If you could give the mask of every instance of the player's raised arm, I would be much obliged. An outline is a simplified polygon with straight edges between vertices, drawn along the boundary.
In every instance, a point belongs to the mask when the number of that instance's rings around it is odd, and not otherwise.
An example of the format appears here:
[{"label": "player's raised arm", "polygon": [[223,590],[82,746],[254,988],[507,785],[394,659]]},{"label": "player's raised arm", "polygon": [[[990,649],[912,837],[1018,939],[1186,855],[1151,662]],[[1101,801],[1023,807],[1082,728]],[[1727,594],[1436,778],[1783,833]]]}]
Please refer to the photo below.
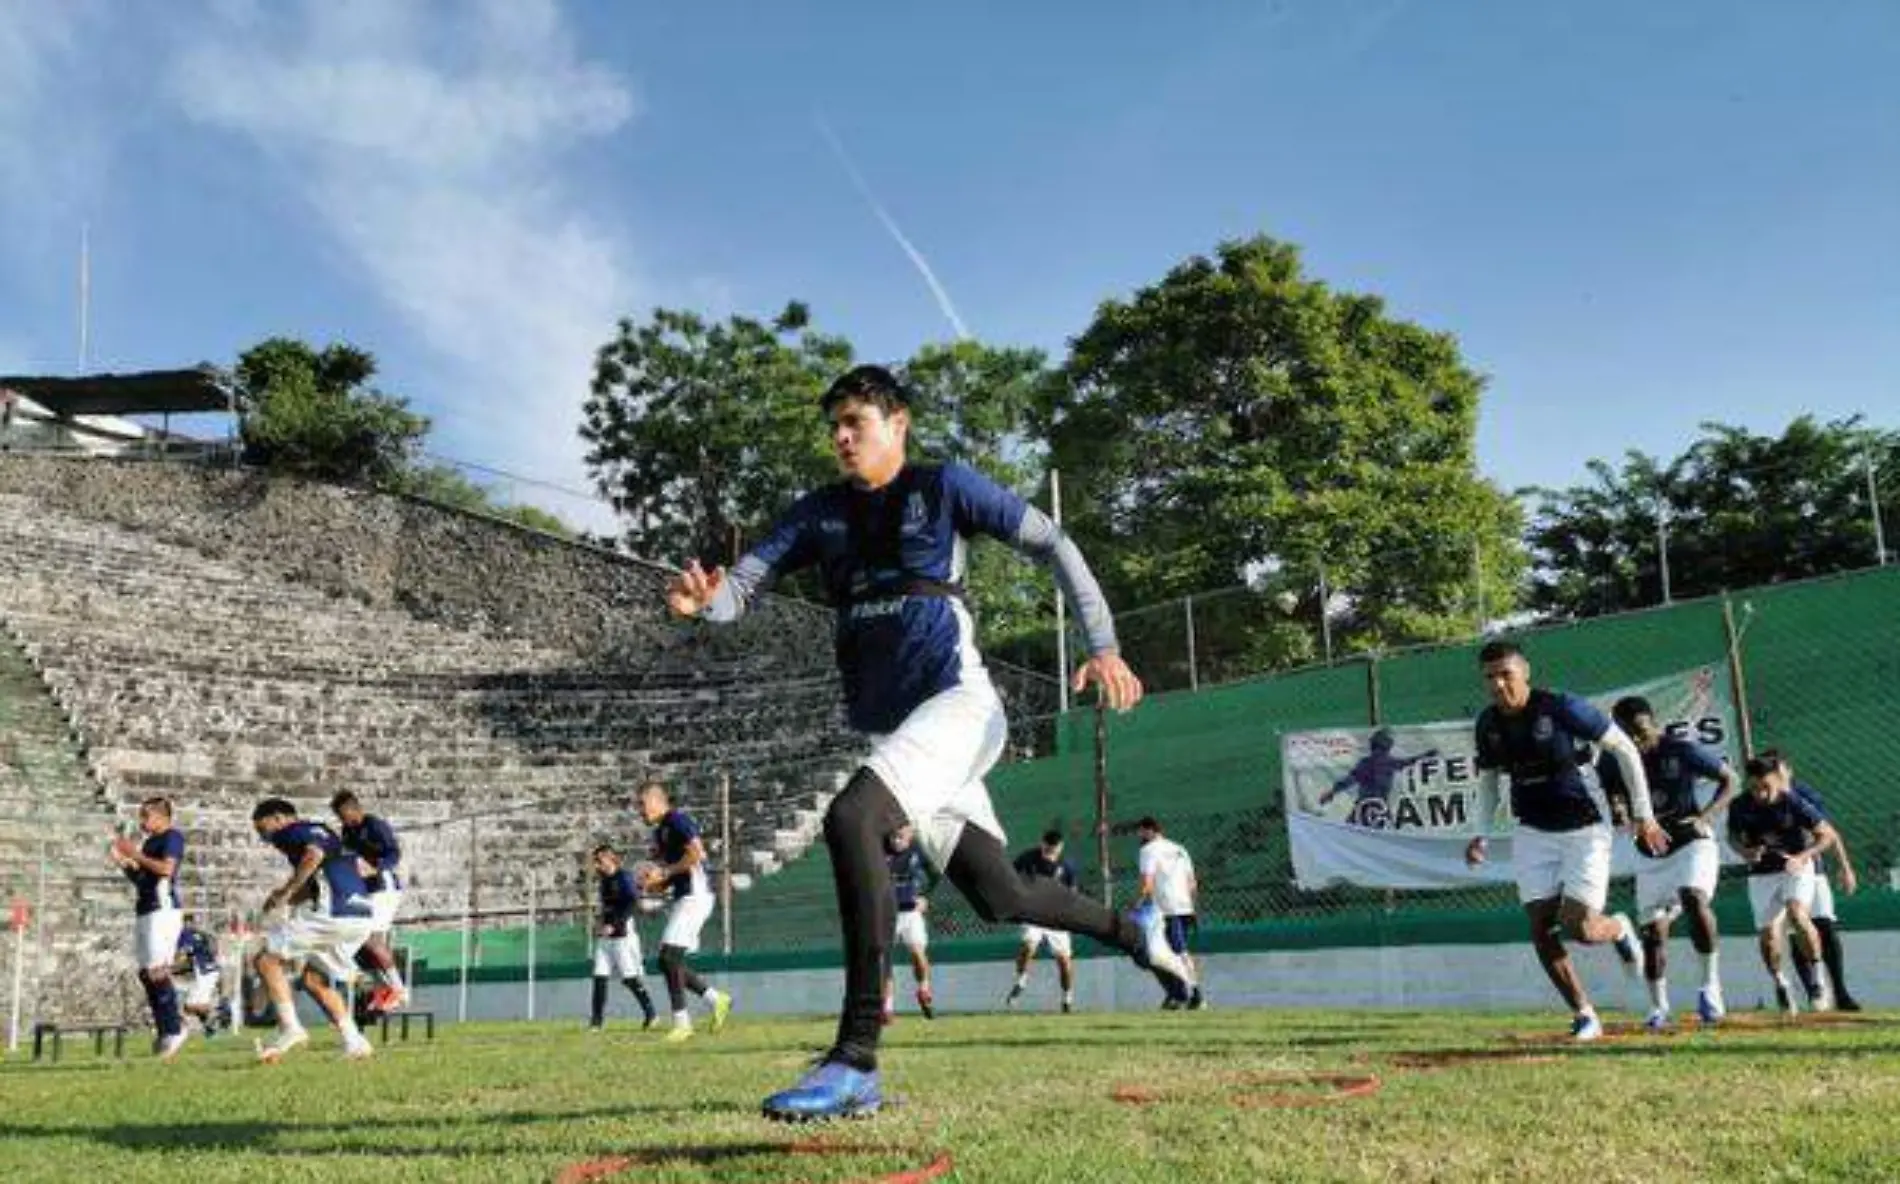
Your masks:
[{"label": "player's raised arm", "polygon": [[758,545],[741,556],[729,572],[721,566],[707,571],[693,558],[669,584],[665,597],[670,609],[680,617],[701,618],[720,624],[736,622],[777,580],[811,563],[810,535],[816,509],[814,499],[809,496],[793,506]]},{"label": "player's raised arm", "polygon": [[988,534],[1050,569],[1082,628],[1091,656],[1076,669],[1072,688],[1079,692],[1093,682],[1098,685],[1108,706],[1118,711],[1130,710],[1144,694],[1140,680],[1121,657],[1112,616],[1099,585],[1077,546],[1047,515],[981,473],[964,465],[945,465],[945,486],[953,499],[958,527],[965,532]]}]

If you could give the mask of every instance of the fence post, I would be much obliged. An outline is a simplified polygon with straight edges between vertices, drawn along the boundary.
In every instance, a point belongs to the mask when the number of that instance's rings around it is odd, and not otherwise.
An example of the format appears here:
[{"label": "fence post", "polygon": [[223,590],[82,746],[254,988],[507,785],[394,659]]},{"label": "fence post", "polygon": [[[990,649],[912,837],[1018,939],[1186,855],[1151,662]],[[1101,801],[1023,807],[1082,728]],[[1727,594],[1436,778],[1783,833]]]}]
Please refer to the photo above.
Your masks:
[{"label": "fence post", "polygon": [[1096,798],[1096,825],[1098,841],[1098,857],[1101,867],[1103,904],[1107,907],[1113,908],[1112,875],[1110,863],[1110,801],[1107,768],[1107,737],[1105,700],[1098,688],[1095,710],[1094,743],[1094,767]]},{"label": "fence post", "polygon": [[14,937],[14,959],[12,989],[9,1017],[7,1049],[9,1053],[18,1051],[24,984],[27,919],[25,901],[15,896],[9,903],[10,923]]},{"label": "fence post", "polygon": [[1382,723],[1382,710],[1381,691],[1378,674],[1378,657],[1376,653],[1369,653],[1366,659],[1368,717],[1370,726],[1377,727]]},{"label": "fence post", "polygon": [[1198,690],[1198,672],[1196,652],[1196,635],[1193,608],[1193,595],[1188,595],[1184,600],[1188,670],[1191,690]]},{"label": "fence post", "polygon": [[1736,626],[1731,599],[1725,591],[1722,598],[1723,623],[1727,645],[1729,669],[1734,692],[1744,759],[1752,758],[1755,752],[1744,665],[1740,648],[1741,638]]},{"label": "fence post", "polygon": [[[457,1014],[458,1022],[465,1022],[467,1018],[474,904],[473,893],[473,859],[470,860],[470,879],[465,888],[460,955]],[[469,823],[471,851],[473,846],[474,826],[472,818]]]},{"label": "fence post", "polygon": [[1329,610],[1330,592],[1324,566],[1318,566],[1319,595],[1318,612],[1322,635],[1325,660],[1330,667],[1334,659]]},{"label": "fence post", "polygon": [[732,901],[733,894],[732,864],[734,859],[731,808],[731,778],[729,770],[721,770],[719,799],[721,838],[720,884],[719,889],[720,900],[722,953],[729,957],[733,951]]},{"label": "fence post", "polygon": [[[1057,680],[1059,711],[1065,713],[1070,709],[1065,600],[1058,582],[1053,593],[1055,600]],[[1050,476],[1051,517],[1059,531],[1063,521],[1060,489],[1059,472],[1052,467]]]},{"label": "fence post", "polygon": [[1879,566],[1885,566],[1888,560],[1888,556],[1882,523],[1876,471],[1871,450],[1863,448],[1863,457],[1875,538],[1877,562]]},{"label": "fence post", "polygon": [[1673,603],[1669,563],[1668,540],[1668,505],[1659,489],[1657,495],[1657,519],[1659,563],[1662,603],[1667,606]]},{"label": "fence post", "polygon": [[531,868],[528,873],[527,914],[527,982],[526,1019],[532,1022],[536,1017],[538,902],[538,871]]},{"label": "fence post", "polygon": [[1472,554],[1477,635],[1482,636],[1486,631],[1486,622],[1487,616],[1483,583],[1484,575],[1481,540],[1474,536]]}]

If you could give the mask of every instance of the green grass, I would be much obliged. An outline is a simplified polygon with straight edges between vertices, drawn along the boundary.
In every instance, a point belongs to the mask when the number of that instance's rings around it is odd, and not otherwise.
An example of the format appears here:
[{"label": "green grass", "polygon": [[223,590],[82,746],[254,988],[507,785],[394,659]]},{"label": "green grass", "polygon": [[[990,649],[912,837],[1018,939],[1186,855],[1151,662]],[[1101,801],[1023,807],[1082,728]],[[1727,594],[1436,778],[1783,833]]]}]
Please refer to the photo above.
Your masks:
[{"label": "green grass", "polygon": [[[820,1141],[852,1149],[843,1156],[786,1158],[782,1149],[815,1133],[770,1126],[756,1116],[760,1096],[794,1078],[830,1023],[736,1019],[725,1034],[670,1048],[627,1028],[593,1038],[569,1024],[449,1026],[434,1044],[391,1045],[371,1064],[343,1064],[328,1032],[275,1069],[251,1064],[247,1037],[193,1045],[177,1065],[94,1059],[84,1043],[60,1065],[0,1065],[0,1180],[108,1178],[125,1181],[553,1180],[575,1163],[629,1155],[682,1156],[632,1167],[619,1180],[866,1180],[920,1165],[948,1150],[959,1181],[1539,1180],[1874,1180],[1900,1178],[1900,1023],[1740,1023],[1717,1033],[1614,1039],[1589,1049],[1532,1041],[1560,1030],[1562,1016],[1220,1011],[1171,1015],[906,1017],[888,1036],[885,1087],[902,1101],[875,1120],[824,1129]],[[1324,1100],[1322,1088],[1277,1079],[1306,1071],[1378,1076],[1382,1088],[1367,1098]],[[1473,1059],[1445,1068],[1407,1067],[1422,1050],[1467,1050]],[[1110,1095],[1129,1084],[1147,1091],[1147,1104],[1119,1103]],[[1275,1094],[1313,1103],[1291,1109],[1260,1104]]]}]

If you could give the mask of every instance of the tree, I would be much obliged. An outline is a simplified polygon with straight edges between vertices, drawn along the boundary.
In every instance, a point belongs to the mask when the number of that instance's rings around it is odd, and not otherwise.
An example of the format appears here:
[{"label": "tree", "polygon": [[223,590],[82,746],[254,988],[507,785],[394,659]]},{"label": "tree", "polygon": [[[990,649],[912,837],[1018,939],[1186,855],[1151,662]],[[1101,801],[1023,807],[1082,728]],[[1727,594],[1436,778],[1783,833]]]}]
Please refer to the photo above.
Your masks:
[{"label": "tree", "polygon": [[575,532],[556,515],[533,505],[505,503],[497,500],[490,489],[474,482],[449,465],[437,464],[410,470],[395,484],[400,492],[453,508],[493,516],[566,538],[575,538]]},{"label": "tree", "polygon": [[369,385],[377,368],[372,354],[346,344],[332,344],[319,351],[299,340],[271,337],[248,350],[239,358],[234,379],[243,416],[242,434],[247,460],[275,471],[348,482],[383,484],[399,479],[410,467],[430,426],[427,418],[408,412],[406,401],[385,395]]},{"label": "tree", "polygon": [[[1526,536],[1536,559],[1530,594],[1533,607],[1560,616],[1588,616],[1659,604],[1663,599],[1661,559],[1666,540],[1671,597],[1690,598],[1730,589],[1823,575],[1870,565],[1878,559],[1866,476],[1869,462],[1892,488],[1900,466],[1900,432],[1869,429],[1857,418],[1822,423],[1807,415],[1792,421],[1779,437],[1753,434],[1739,427],[1708,423],[1692,446],[1667,463],[1635,451],[1627,454],[1620,468],[1598,459],[1589,463],[1592,482],[1560,490],[1532,490],[1541,501]],[[1890,532],[1900,518],[1888,504],[1882,508]]]},{"label": "tree", "polygon": [[1144,604],[1246,582],[1258,593],[1246,605],[1230,604],[1216,633],[1197,635],[1201,645],[1253,670],[1315,658],[1321,598],[1342,648],[1376,647],[1469,635],[1481,613],[1506,612],[1523,569],[1515,504],[1475,471],[1475,426],[1482,379],[1463,362],[1454,338],[1391,317],[1376,296],[1337,292],[1303,274],[1296,247],[1264,237],[1220,244],[1212,258],[1193,256],[1129,299],[1107,301],[1073,343],[1053,410],[1051,462],[1061,472],[1068,522],[1118,603]]}]

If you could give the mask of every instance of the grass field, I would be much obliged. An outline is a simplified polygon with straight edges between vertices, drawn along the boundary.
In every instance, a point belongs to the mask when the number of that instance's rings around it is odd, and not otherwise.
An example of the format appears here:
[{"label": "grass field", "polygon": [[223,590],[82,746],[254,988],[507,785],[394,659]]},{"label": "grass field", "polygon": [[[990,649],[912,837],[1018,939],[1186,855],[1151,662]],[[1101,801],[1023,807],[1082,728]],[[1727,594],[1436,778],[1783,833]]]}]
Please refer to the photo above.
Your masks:
[{"label": "grass field", "polygon": [[1545,1180],[1900,1180],[1900,1023],[1885,1017],[1822,1017],[1790,1027],[1745,1014],[1721,1031],[1668,1037],[1618,1036],[1586,1049],[1549,1041],[1562,1016],[1220,1011],[1169,1015],[907,1017],[890,1032],[885,1079],[900,1101],[875,1120],[792,1131],[757,1118],[760,1096],[792,1079],[829,1032],[829,1023],[736,1020],[725,1034],[670,1048],[627,1028],[594,1038],[571,1026],[477,1025],[446,1029],[434,1044],[394,1044],[368,1064],[341,1063],[327,1031],[279,1068],[252,1064],[248,1037],[194,1044],[175,1066],[93,1059],[87,1044],[56,1066],[10,1062],[0,1069],[0,1180],[330,1181],[635,1179],[676,1181],[881,1180],[950,1160],[946,1179],[970,1181]]}]

